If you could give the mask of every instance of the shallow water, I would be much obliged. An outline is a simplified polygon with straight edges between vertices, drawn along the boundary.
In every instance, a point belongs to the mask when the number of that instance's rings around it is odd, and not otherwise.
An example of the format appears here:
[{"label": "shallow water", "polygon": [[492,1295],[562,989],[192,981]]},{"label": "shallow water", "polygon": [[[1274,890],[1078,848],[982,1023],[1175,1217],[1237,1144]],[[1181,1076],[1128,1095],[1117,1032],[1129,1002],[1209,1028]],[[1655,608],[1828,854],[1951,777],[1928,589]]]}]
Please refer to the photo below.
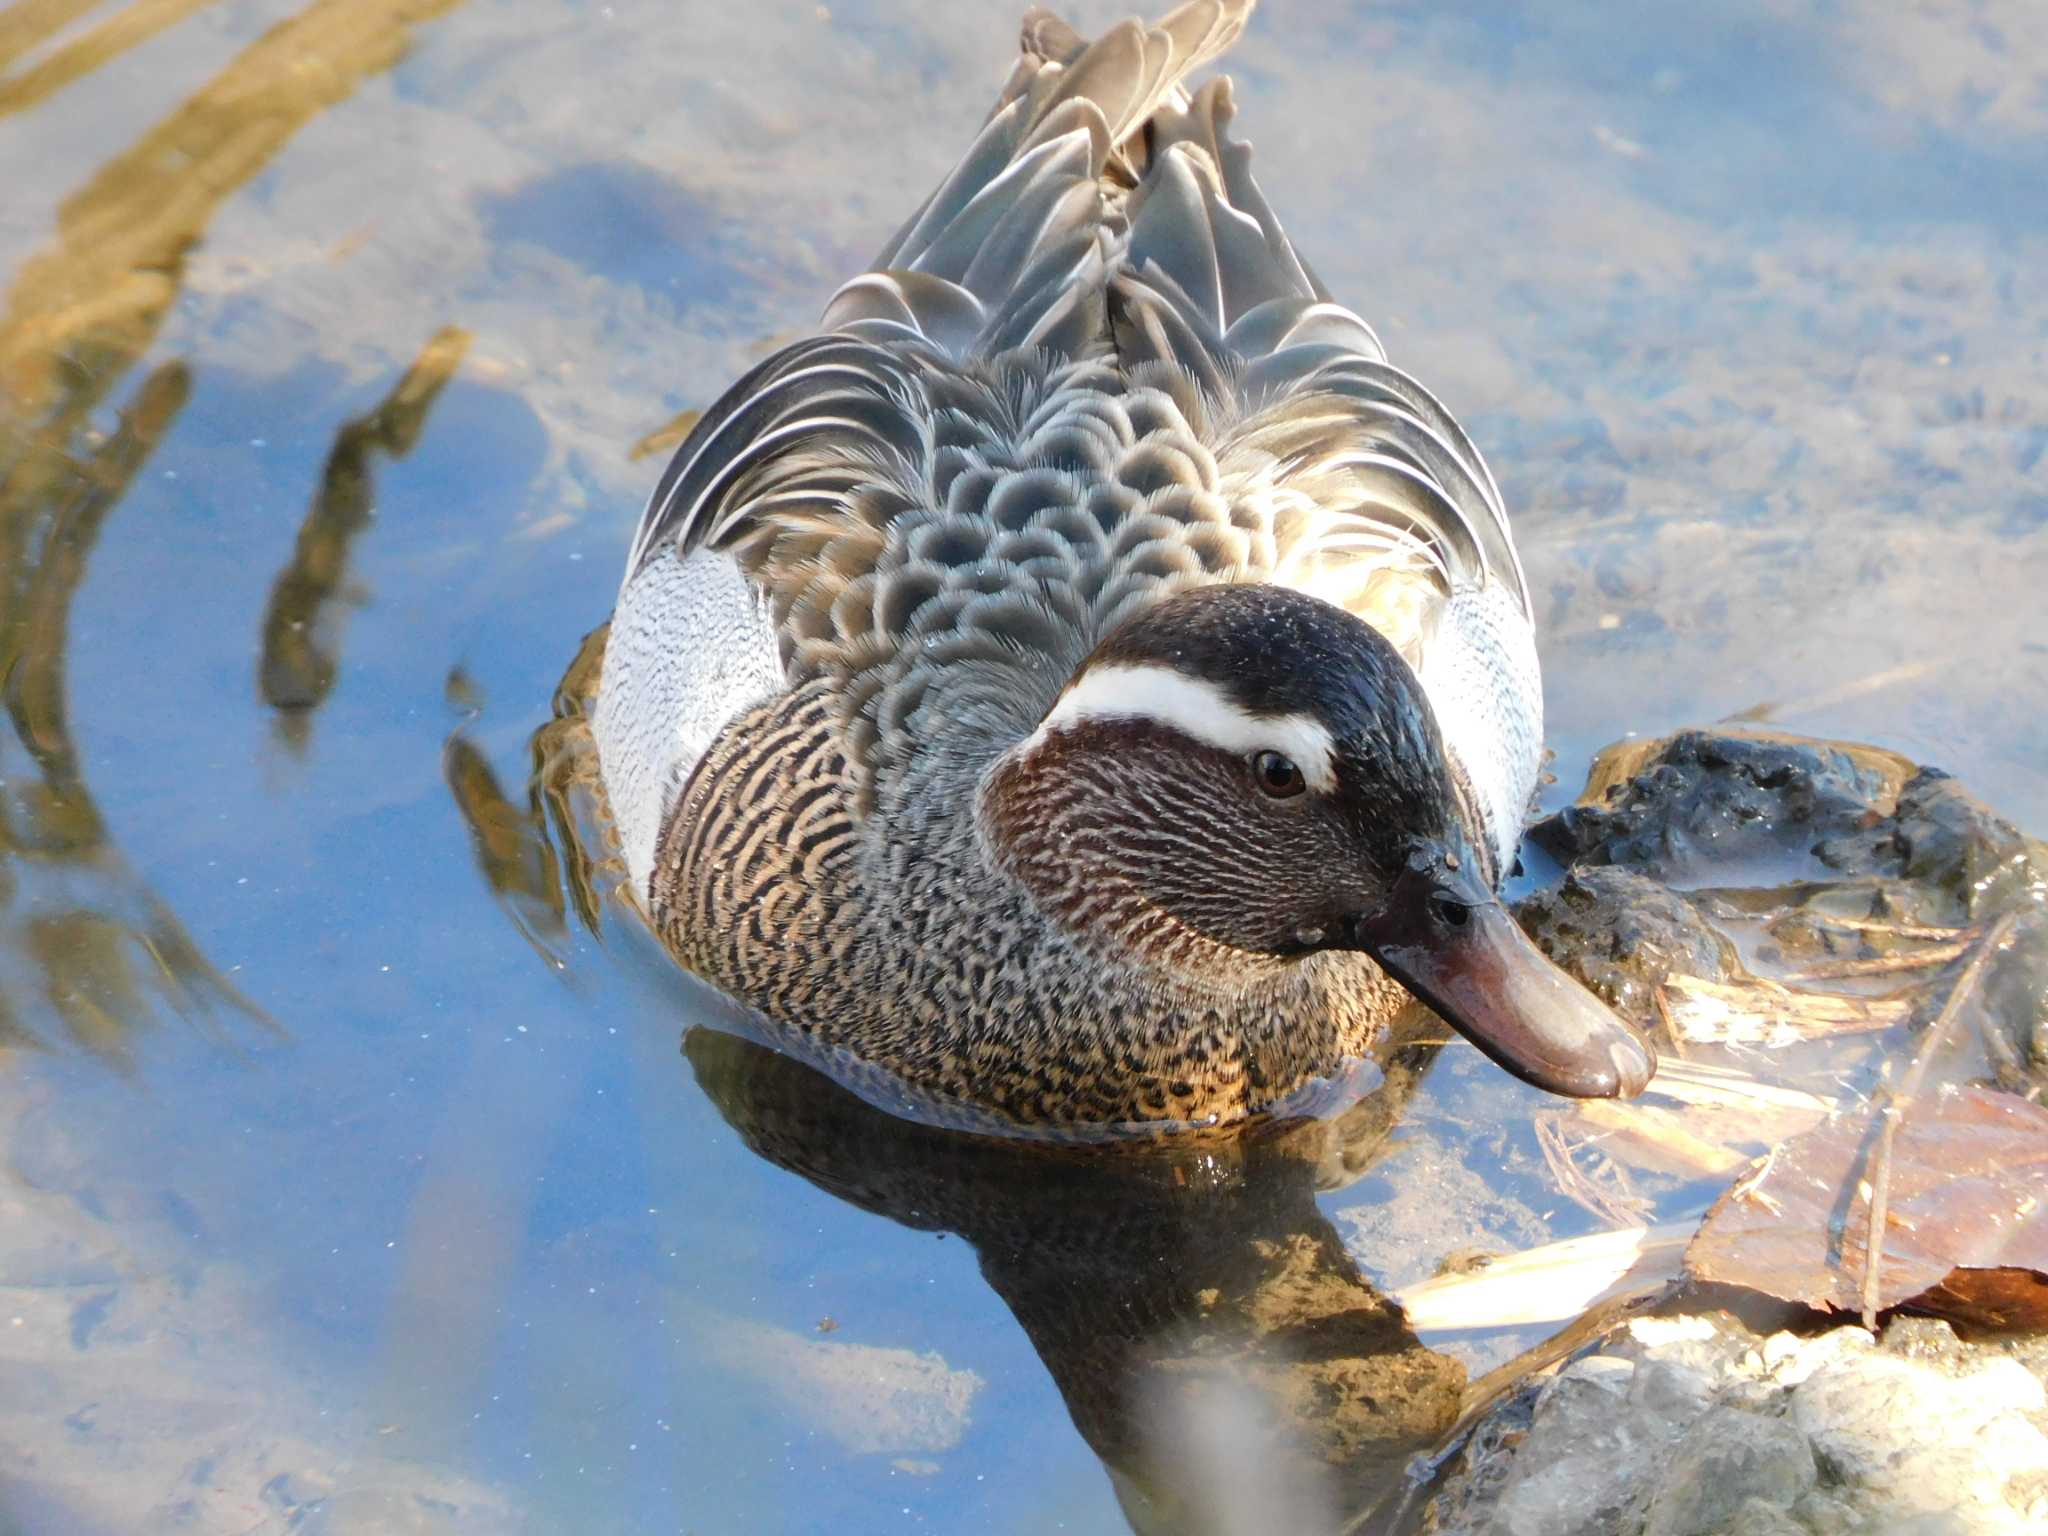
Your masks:
[{"label": "shallow water", "polygon": [[[18,0],[0,12],[0,679],[0,1528],[42,1531],[346,1529],[1119,1531],[1182,1498],[1308,1524],[1365,1496],[1248,1434],[1237,1386],[1263,1380],[1360,1466],[1393,1457],[1462,1361],[1478,1371],[1527,1338],[1386,1335],[1367,1289],[1418,1279],[1455,1249],[1519,1247],[1599,1225],[1549,1187],[1527,1118],[1541,1103],[1456,1042],[1443,1052],[1385,1148],[1371,1110],[1295,1144],[1121,1167],[968,1156],[864,1114],[723,1037],[683,1031],[712,1012],[616,914],[589,937],[528,817],[529,742],[581,637],[604,618],[659,449],[633,450],[818,311],[967,142],[1008,64],[1012,6],[551,4],[535,0]],[[2048,825],[2048,403],[2048,34],[2030,0],[1806,7],[1746,0],[1720,7],[1273,5],[1231,65],[1264,184],[1309,259],[1472,429],[1507,493],[1539,604],[1560,800],[1604,741],[1734,715],[1877,741],[1953,769],[2024,826]],[[1328,1359],[1389,1361],[1382,1377],[1297,1382],[1318,1317],[1349,1319]],[[1711,1191],[1669,1184],[1659,1214],[1697,1209]],[[1332,1408],[1362,1393],[1388,1406],[1367,1425]]]}]

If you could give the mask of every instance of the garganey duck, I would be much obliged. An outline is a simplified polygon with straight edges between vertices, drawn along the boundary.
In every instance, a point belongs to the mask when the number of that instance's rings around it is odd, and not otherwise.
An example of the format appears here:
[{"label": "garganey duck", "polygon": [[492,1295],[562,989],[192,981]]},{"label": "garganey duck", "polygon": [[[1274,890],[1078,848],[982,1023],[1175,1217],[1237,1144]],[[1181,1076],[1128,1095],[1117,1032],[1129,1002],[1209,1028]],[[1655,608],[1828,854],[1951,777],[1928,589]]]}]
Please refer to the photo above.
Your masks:
[{"label": "garganey duck", "polygon": [[1231,1120],[1282,1104],[1358,1059],[1412,992],[1517,1076],[1584,1097],[1640,1091],[1655,1059],[1625,1024],[1531,945],[1498,899],[1539,772],[1542,705],[1529,595],[1496,484],[1466,434],[1300,259],[1252,178],[1227,79],[1184,85],[1240,33],[1252,0],[1192,0],[1152,27],[1128,21],[1091,43],[1042,10],[1026,16],[1020,59],[980,137],[869,270],[838,291],[816,333],[755,366],[704,416],[662,476],[634,536],[592,721],[604,786],[635,896],[675,956],[808,1049],[882,1068],[918,1095],[1012,1120],[1068,1127]]}]

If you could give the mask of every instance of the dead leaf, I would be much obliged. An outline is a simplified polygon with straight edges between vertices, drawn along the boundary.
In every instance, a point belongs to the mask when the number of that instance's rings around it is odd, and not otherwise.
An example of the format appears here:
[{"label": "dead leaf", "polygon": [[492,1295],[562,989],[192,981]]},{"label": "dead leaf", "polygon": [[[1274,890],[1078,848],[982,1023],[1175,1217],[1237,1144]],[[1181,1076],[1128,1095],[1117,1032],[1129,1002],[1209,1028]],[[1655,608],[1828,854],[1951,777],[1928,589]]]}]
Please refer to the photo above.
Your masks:
[{"label": "dead leaf", "polygon": [[[2048,1327],[2048,1111],[2010,1094],[1970,1085],[1940,1090],[1897,1124],[1890,1155],[1889,1194],[1875,1296],[1881,1310],[1905,1304],[1972,1320],[2004,1317],[2006,1326]],[[1868,1106],[1835,1115],[1819,1127],[1780,1145],[1754,1176],[1740,1180],[1717,1202],[1686,1252],[1687,1271],[1695,1280],[1739,1286],[1820,1308],[1854,1313],[1862,1307],[1871,1196],[1868,1163],[1878,1140],[1881,1110]]]},{"label": "dead leaf", "polygon": [[1981,1327],[2003,1330],[2039,1328],[2048,1313],[2048,1278],[2033,1270],[2003,1267],[1988,1269],[1958,1269],[1914,1302],[1916,1307]]}]

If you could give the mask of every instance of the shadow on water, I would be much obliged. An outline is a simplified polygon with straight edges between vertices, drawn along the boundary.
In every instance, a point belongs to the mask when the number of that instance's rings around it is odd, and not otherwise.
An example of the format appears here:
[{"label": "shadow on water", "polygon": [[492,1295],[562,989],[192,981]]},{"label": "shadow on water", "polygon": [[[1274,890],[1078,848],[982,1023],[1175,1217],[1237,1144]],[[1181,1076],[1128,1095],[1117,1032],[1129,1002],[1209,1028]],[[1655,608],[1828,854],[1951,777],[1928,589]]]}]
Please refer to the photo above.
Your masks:
[{"label": "shadow on water", "polygon": [[[193,1020],[227,1014],[268,1021],[203,954],[178,918],[125,862],[94,799],[66,709],[65,665],[72,602],[120,500],[175,422],[193,387],[189,367],[175,359],[155,366],[120,408],[110,431],[97,413],[154,344],[182,288],[185,259],[224,202],[269,163],[301,127],[401,58],[413,26],[452,9],[460,0],[321,0],[256,39],[200,90],[100,168],[59,206],[55,239],[20,266],[0,315],[0,679],[8,731],[0,747],[0,1047],[70,1040],[117,1066],[130,1062],[130,1035],[162,1003]],[[367,453],[408,447],[434,392],[460,359],[459,332],[442,333],[380,411],[343,429],[293,569],[312,568],[328,549],[338,572],[351,514],[364,506]],[[30,107],[203,7],[191,0],[146,0],[107,19],[0,84],[0,116]],[[63,0],[46,0],[0,13],[0,69],[32,53],[92,8]]]},{"label": "shadow on water", "polygon": [[1029,1337],[1083,1439],[1103,1462],[1125,1516],[1136,1533],[1391,1530],[1411,1457],[1431,1447],[1457,1419],[1467,1397],[1465,1366],[1422,1345],[1393,1302],[1367,1282],[1315,1198],[1370,1171],[1440,1045],[1441,1029],[1418,1008],[1390,1032],[1378,1055],[1386,1084],[1337,1118],[1265,1125],[1225,1139],[1180,1138],[1091,1150],[1051,1148],[969,1136],[892,1117],[797,1061],[720,1031],[693,1027],[683,1045],[699,1084],[753,1152],[852,1205],[913,1229],[957,1234],[975,1248],[982,1275]]}]

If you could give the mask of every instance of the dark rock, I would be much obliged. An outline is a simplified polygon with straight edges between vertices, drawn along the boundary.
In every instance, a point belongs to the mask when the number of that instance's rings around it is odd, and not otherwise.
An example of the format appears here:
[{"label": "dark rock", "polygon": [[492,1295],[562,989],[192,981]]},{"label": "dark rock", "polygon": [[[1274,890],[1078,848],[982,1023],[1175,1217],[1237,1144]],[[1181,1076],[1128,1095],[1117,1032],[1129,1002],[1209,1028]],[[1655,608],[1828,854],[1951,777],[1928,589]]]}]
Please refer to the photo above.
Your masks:
[{"label": "dark rock", "polygon": [[1887,815],[1915,765],[1882,749],[1759,733],[1717,734],[1693,730],[1655,741],[1620,743],[1599,755],[1581,801],[1532,829],[1530,838],[1562,863],[1619,864],[1661,880],[1683,883],[1709,876],[1723,884],[1744,860],[1809,856],[1819,844],[1869,830]]},{"label": "dark rock", "polygon": [[1993,959],[1983,990],[1986,1038],[1997,1082],[2009,1091],[2026,1092],[2048,1084],[2048,910],[2024,914],[2015,926],[2010,944]]},{"label": "dark rock", "polygon": [[1656,988],[1675,972],[1721,981],[1740,980],[1745,966],[1728,934],[1750,931],[1747,963],[1769,973],[1833,961],[1907,953],[1925,942],[1869,923],[1963,929],[2019,912],[2011,940],[1991,960],[1978,1004],[1989,1071],[2009,1091],[2030,1092],[2048,1083],[2048,844],[2026,836],[1944,773],[1879,748],[1766,733],[1689,731],[1661,739],[1618,743],[1598,754],[1579,802],[1532,828],[1528,839],[1565,867],[1560,883],[1524,898],[1518,915],[1543,950],[1639,1025],[1651,1022]]},{"label": "dark rock", "polygon": [[1982,924],[2010,912],[2019,914],[2009,943],[1990,961],[1981,997],[1983,1035],[1994,1078],[2009,1091],[2026,1092],[2048,1083],[2048,844],[2026,836],[1939,769],[1923,768],[1902,786],[1894,812],[1877,825],[1823,843],[1816,851],[1824,863],[1849,875],[1876,875],[1882,883],[1881,912],[1902,922],[1955,925]]},{"label": "dark rock", "polygon": [[1977,922],[2023,905],[2048,905],[2048,846],[2025,836],[1940,769],[1922,768],[1902,786],[1891,814],[1883,821],[1828,839],[1816,851],[1823,863],[1845,874],[1874,874],[1911,883],[1920,898],[1920,911],[1899,913],[1906,921]]},{"label": "dark rock", "polygon": [[1723,981],[1735,963],[1734,949],[1687,896],[1625,868],[1598,865],[1574,867],[1558,887],[1534,893],[1517,907],[1518,919],[1543,951],[1634,1022],[1645,1023],[1652,1017],[1654,989],[1674,972]]}]

